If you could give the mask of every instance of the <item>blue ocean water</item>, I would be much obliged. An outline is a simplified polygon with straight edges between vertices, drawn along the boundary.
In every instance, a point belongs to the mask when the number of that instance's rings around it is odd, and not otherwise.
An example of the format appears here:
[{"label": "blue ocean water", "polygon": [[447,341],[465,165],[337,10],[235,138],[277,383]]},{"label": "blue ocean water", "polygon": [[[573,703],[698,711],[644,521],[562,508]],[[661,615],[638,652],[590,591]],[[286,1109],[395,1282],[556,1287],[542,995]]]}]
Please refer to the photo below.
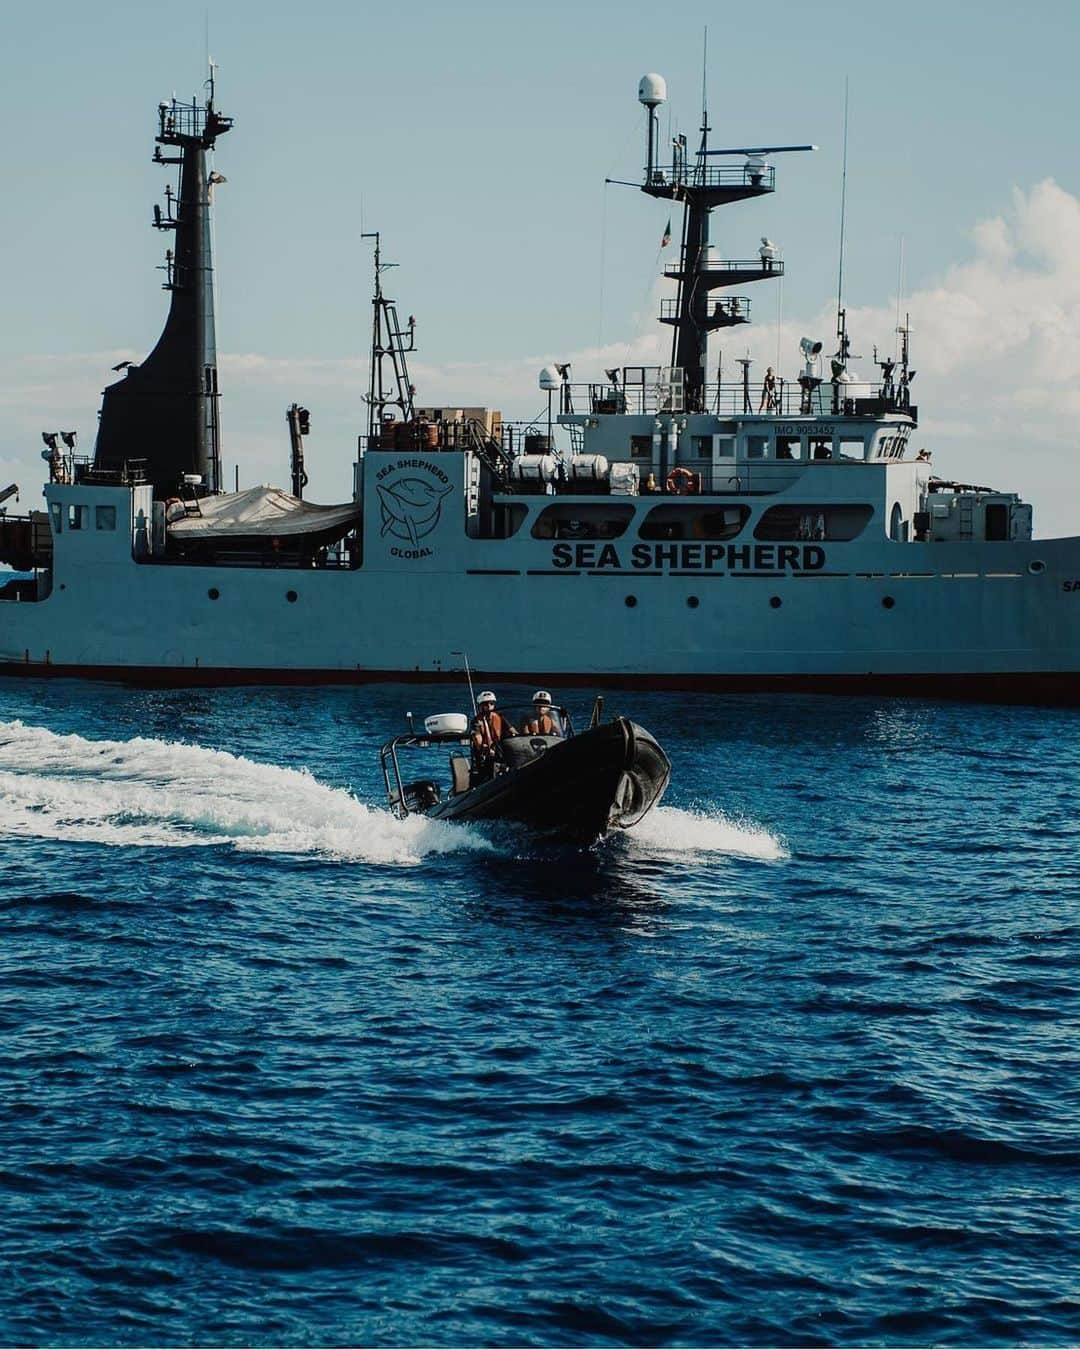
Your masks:
[{"label": "blue ocean water", "polygon": [[539,845],[519,833],[393,821],[382,809],[376,749],[408,707],[427,714],[460,705],[458,688],[153,692],[69,682],[0,684],[0,1343],[61,1344],[1063,1344],[1080,1340],[1078,1074],[1080,723],[1075,712],[824,698],[625,695],[608,699],[655,731],[675,766],[668,799],[638,832],[581,854]]}]

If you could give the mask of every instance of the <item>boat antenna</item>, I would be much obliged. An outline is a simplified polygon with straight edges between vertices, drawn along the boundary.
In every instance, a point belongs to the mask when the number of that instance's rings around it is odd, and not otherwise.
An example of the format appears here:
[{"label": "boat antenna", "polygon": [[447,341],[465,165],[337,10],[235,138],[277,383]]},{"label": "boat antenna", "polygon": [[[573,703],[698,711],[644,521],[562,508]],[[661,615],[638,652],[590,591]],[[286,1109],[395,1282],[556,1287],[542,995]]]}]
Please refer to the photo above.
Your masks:
[{"label": "boat antenna", "polygon": [[841,325],[841,318],[843,311],[843,274],[846,212],[846,195],[848,144],[849,82],[849,77],[845,76],[844,92],[843,141],[842,162],[841,205],[840,219],[837,311],[839,331]]},{"label": "boat antenna", "polygon": [[468,684],[470,699],[474,716],[477,714],[477,707],[470,665],[467,654],[464,650],[453,650],[450,655],[462,656],[463,662]]}]

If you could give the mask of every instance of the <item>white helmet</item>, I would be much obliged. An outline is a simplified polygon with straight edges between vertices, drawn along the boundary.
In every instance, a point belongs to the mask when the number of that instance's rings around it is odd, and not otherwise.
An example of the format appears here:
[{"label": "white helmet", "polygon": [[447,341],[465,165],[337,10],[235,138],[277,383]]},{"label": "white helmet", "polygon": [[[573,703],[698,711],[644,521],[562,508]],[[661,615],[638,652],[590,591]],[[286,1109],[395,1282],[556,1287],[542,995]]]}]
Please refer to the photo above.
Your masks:
[{"label": "white helmet", "polygon": [[545,690],[538,690],[534,695],[532,700],[534,704],[542,703],[551,706],[553,701],[550,693]]},{"label": "white helmet", "polygon": [[495,694],[489,690],[484,690],[479,695],[477,701],[478,707],[489,703],[494,706],[497,702]]}]

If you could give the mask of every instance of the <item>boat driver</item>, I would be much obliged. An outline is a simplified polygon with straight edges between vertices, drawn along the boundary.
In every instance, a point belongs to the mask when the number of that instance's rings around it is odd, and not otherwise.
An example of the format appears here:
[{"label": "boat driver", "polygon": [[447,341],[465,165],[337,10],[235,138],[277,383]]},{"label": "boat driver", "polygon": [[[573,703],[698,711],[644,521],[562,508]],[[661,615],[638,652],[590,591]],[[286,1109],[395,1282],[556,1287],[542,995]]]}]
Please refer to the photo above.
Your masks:
[{"label": "boat driver", "polygon": [[493,773],[501,741],[518,734],[507,718],[496,710],[496,695],[487,689],[481,692],[477,700],[477,713],[472,725],[472,744],[474,769],[484,777],[490,777]]},{"label": "boat driver", "polygon": [[525,735],[540,735],[561,737],[563,733],[559,717],[553,710],[551,694],[542,688],[533,695],[533,714],[525,723],[523,730]]}]

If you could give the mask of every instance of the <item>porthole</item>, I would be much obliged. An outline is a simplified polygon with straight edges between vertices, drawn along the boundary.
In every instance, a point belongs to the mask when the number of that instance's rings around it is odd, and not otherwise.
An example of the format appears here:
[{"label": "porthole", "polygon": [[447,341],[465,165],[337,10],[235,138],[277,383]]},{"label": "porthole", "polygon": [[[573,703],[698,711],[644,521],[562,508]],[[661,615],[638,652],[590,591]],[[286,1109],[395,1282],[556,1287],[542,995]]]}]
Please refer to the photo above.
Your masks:
[{"label": "porthole", "polygon": [[298,598],[298,593],[294,590],[289,590],[286,594],[286,598],[289,603],[295,603]]},{"label": "porthole", "polygon": [[692,595],[687,598],[686,604],[689,608],[696,609],[700,603],[699,597]]},{"label": "porthole", "polygon": [[220,591],[215,587],[210,587],[207,593],[210,600],[215,601],[220,598]]},{"label": "porthole", "polygon": [[625,596],[625,604],[627,608],[635,608],[638,602],[636,596],[632,595]]},{"label": "porthole", "polygon": [[881,603],[884,609],[892,609],[896,604],[894,597],[887,595],[883,597]]},{"label": "porthole", "polygon": [[780,597],[774,595],[770,599],[769,603],[771,608],[776,609],[780,608],[782,604],[782,601]]},{"label": "porthole", "polygon": [[1040,560],[1032,560],[1028,565],[1028,570],[1031,575],[1041,575],[1046,569],[1046,565],[1044,561]]}]

